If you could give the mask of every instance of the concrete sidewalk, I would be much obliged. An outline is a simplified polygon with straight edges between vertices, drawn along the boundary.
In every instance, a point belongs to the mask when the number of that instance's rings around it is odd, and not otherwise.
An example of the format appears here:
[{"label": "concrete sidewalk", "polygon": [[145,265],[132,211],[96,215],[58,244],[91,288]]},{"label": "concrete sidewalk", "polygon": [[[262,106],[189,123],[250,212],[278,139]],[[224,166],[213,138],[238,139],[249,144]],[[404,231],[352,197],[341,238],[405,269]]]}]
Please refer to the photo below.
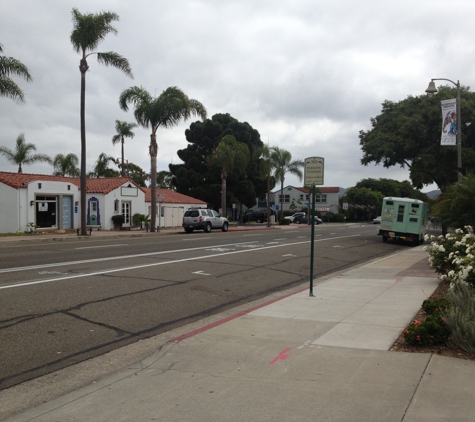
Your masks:
[{"label": "concrete sidewalk", "polygon": [[8,421],[204,421],[379,421],[474,421],[475,362],[424,354],[412,354],[387,351],[400,333],[418,311],[423,300],[430,296],[438,284],[437,276],[427,267],[427,253],[419,246],[352,269],[314,285],[314,297],[309,296],[308,285],[291,294],[269,298],[266,302],[183,334],[163,344],[147,358],[77,390],[13,417]]}]

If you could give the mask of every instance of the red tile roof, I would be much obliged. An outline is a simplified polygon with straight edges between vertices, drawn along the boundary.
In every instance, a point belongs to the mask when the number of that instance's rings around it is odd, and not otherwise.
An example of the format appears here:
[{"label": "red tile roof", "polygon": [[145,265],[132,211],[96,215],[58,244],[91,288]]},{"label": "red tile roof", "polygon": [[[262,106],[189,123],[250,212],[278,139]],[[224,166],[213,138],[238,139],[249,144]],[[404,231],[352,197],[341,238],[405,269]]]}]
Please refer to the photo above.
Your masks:
[{"label": "red tile roof", "polygon": [[[157,195],[162,195],[164,203],[189,204],[195,204],[206,205],[206,202],[194,198],[174,191],[169,189],[162,189],[156,188]],[[145,202],[151,202],[151,188],[141,188],[145,193]]]},{"label": "red tile roof", "polygon": [[[20,173],[2,172],[0,170],[0,183],[3,183],[15,189],[26,188],[28,183],[35,181],[52,181],[75,184],[80,189],[80,179],[78,178],[49,175]],[[118,177],[116,178],[88,178],[86,181],[87,193],[99,193],[106,194],[119,187],[127,183],[139,187],[135,182],[128,177]]]}]

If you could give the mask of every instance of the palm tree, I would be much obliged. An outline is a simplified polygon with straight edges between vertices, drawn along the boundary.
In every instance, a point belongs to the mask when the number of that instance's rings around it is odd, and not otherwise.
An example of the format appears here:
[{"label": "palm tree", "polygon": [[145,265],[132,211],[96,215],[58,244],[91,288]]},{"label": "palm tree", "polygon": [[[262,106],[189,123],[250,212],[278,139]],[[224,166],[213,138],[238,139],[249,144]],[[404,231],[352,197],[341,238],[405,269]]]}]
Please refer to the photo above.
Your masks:
[{"label": "palm tree", "polygon": [[13,164],[18,165],[18,173],[22,173],[22,164],[29,165],[33,164],[37,162],[46,162],[51,164],[52,162],[51,158],[44,154],[36,154],[30,155],[32,151],[36,151],[36,146],[31,143],[26,143],[25,138],[23,133],[17,137],[16,142],[15,149],[13,150],[3,146],[0,146],[0,155],[3,155],[9,162]]},{"label": "palm tree", "polygon": [[[8,97],[18,102],[25,102],[24,95],[22,91],[14,81],[10,77],[10,75],[18,76],[24,79],[28,82],[32,80],[27,67],[18,60],[11,57],[0,56],[0,96]],[[3,52],[3,45],[0,43],[0,52]]]},{"label": "palm tree", "polygon": [[262,172],[266,176],[267,180],[267,196],[266,200],[267,210],[267,225],[269,228],[271,224],[270,213],[270,201],[271,181],[272,173],[274,170],[274,164],[271,158],[271,154],[272,150],[268,145],[263,145],[258,152],[260,156],[260,161],[261,165],[260,167]]},{"label": "palm tree", "polygon": [[93,172],[90,173],[89,176],[98,178],[103,177],[116,177],[120,174],[115,170],[108,167],[110,162],[116,164],[115,157],[109,156],[104,152],[99,155],[97,160]]},{"label": "palm tree", "polygon": [[218,166],[221,171],[222,188],[221,193],[221,207],[223,216],[227,217],[226,198],[226,184],[227,174],[236,168],[242,171],[245,171],[250,160],[250,152],[248,147],[246,144],[238,142],[232,135],[225,135],[218,144],[208,159],[209,164]]},{"label": "palm tree", "polygon": [[78,167],[79,161],[78,156],[72,153],[66,155],[58,154],[54,157],[53,162],[54,170],[53,175],[62,176],[80,177],[80,171]]},{"label": "palm tree", "polygon": [[128,111],[128,103],[132,104],[135,108],[134,115],[139,125],[146,129],[151,129],[149,152],[151,159],[151,171],[150,175],[151,183],[151,231],[155,233],[156,223],[156,207],[157,197],[156,192],[157,170],[157,159],[158,147],[156,139],[156,132],[159,127],[170,128],[176,126],[182,119],[186,120],[193,115],[200,116],[204,121],[207,115],[206,108],[198,101],[190,98],[182,91],[176,87],[169,87],[158,97],[152,97],[147,91],[140,87],[135,86],[127,89],[122,92],[119,99],[119,105],[124,111]]},{"label": "palm tree", "polygon": [[113,136],[112,140],[112,144],[114,145],[119,142],[121,142],[121,176],[123,177],[125,176],[124,153],[124,138],[132,138],[136,135],[132,131],[133,128],[137,127],[137,124],[133,123],[129,123],[122,121],[116,120],[116,124],[115,127],[117,134]]},{"label": "palm tree", "polygon": [[86,226],[86,140],[85,117],[85,79],[86,73],[89,68],[87,58],[93,54],[97,54],[98,62],[107,66],[113,66],[124,72],[129,77],[133,78],[129,64],[127,59],[114,52],[95,52],[95,50],[108,33],[116,34],[117,30],[111,25],[111,21],[119,21],[119,16],[112,12],[102,12],[98,14],[81,14],[77,9],[73,8],[72,12],[73,28],[70,38],[72,44],[75,51],[81,55],[79,68],[81,75],[80,111],[81,133],[81,171],[80,178],[81,200],[81,235],[87,235]]},{"label": "palm tree", "polygon": [[305,165],[302,160],[296,160],[292,161],[292,156],[290,152],[286,150],[282,149],[278,147],[271,147],[271,153],[270,157],[274,170],[274,175],[276,179],[280,180],[281,184],[280,205],[280,218],[283,219],[283,187],[286,173],[290,173],[297,176],[301,182],[303,175],[301,168]]}]

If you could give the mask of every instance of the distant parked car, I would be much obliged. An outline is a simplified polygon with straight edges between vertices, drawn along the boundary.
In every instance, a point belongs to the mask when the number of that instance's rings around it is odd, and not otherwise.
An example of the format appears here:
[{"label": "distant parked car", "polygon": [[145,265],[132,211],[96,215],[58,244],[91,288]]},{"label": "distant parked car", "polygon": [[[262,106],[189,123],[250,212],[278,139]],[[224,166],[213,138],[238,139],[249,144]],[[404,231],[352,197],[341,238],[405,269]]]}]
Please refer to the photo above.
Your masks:
[{"label": "distant parked car", "polygon": [[373,220],[373,224],[380,224],[381,222],[381,216],[379,216],[374,219]]},{"label": "distant parked car", "polygon": [[207,209],[188,209],[184,214],[182,226],[187,233],[191,233],[195,230],[202,230],[207,233],[211,232],[212,229],[220,229],[224,232],[228,231],[229,223],[227,218],[223,217],[217,212],[213,210]]},{"label": "distant parked car", "polygon": [[[304,212],[298,212],[290,216],[285,217],[285,219],[287,219],[291,221],[291,223],[302,224],[307,224],[309,223],[308,218],[309,216]],[[323,221],[317,216],[315,216],[315,224],[321,224]]]}]

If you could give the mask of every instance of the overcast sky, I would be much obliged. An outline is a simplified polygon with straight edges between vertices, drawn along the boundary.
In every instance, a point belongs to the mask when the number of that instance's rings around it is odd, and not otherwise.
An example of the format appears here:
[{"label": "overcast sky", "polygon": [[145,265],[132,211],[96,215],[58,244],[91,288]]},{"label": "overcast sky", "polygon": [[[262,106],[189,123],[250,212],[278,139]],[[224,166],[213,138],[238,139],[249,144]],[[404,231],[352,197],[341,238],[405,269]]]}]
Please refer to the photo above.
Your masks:
[{"label": "overcast sky", "polygon": [[[19,133],[25,133],[26,141],[37,145],[37,152],[50,155],[74,153],[80,156],[80,86],[79,57],[69,41],[72,28],[71,10],[75,6],[81,13],[116,12],[121,20],[114,23],[119,34],[109,34],[99,46],[97,51],[115,51],[128,59],[134,75],[133,80],[118,70],[98,64],[95,56],[90,57],[86,83],[87,168],[91,171],[100,152],[120,158],[120,145],[112,146],[116,119],[134,122],[133,112],[123,112],[118,105],[119,94],[125,89],[137,84],[157,96],[169,86],[178,86],[190,97],[203,102],[210,116],[225,112],[258,130],[263,142],[289,150],[295,160],[318,155],[325,158],[325,186],[351,187],[366,177],[409,180],[409,170],[370,165],[366,167],[360,165],[359,131],[370,129],[370,118],[379,114],[383,100],[401,101],[408,96],[423,94],[431,78],[448,78],[470,87],[475,77],[474,54],[475,0],[330,0],[155,0],[72,1],[68,0],[0,0],[0,39],[5,55],[19,59],[28,67],[34,80],[30,84],[16,77],[28,103],[21,105],[0,96],[0,145],[12,148]],[[158,170],[168,170],[169,162],[180,163],[175,151],[187,147],[184,131],[196,118],[175,128],[158,130]],[[125,158],[150,172],[148,150],[150,131],[137,127],[135,138],[125,140]],[[52,166],[41,163],[24,167],[23,172],[52,174]],[[0,170],[17,172],[17,168],[0,156]],[[302,186],[297,178],[288,176],[285,185]],[[432,185],[425,188],[426,192],[437,187]]]}]

